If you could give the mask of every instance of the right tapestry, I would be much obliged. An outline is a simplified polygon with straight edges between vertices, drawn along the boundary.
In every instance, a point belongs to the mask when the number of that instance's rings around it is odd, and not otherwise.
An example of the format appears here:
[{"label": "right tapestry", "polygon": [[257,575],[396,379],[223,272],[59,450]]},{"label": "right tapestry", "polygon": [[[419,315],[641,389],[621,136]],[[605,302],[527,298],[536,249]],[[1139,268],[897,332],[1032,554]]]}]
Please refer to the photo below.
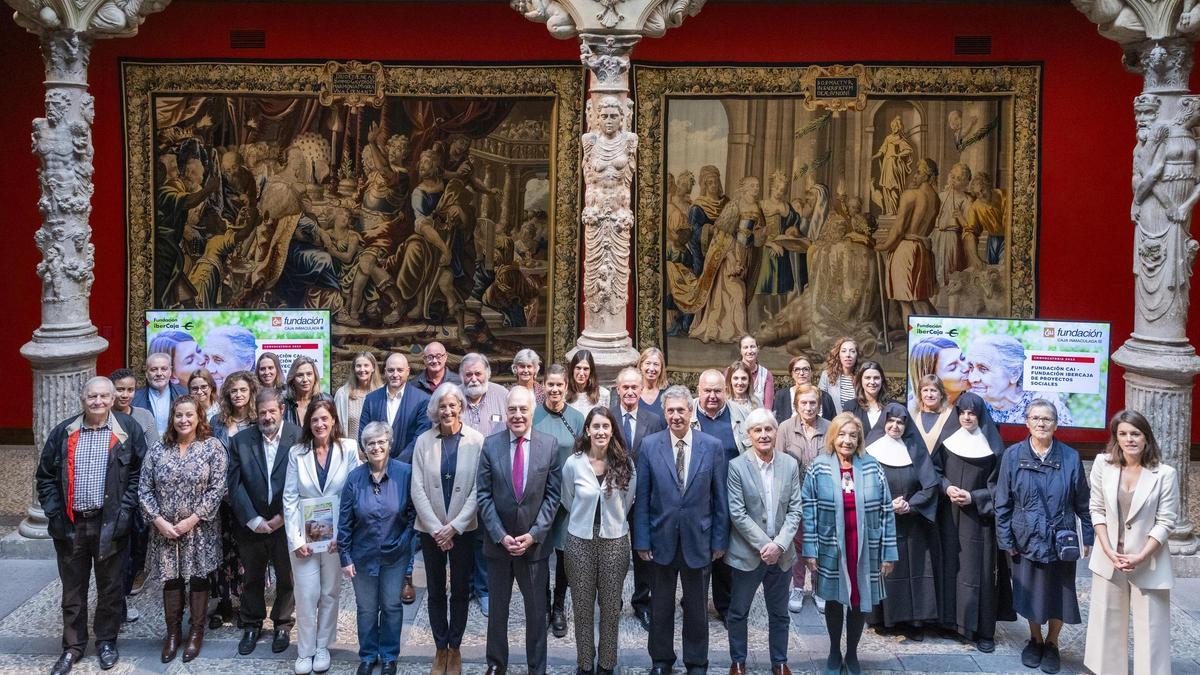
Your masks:
[{"label": "right tapestry", "polygon": [[1033,317],[1036,310],[1035,268],[1038,221],[1041,65],[944,66],[940,65],[849,65],[636,67],[635,90],[641,144],[638,168],[637,337],[640,346],[664,346],[673,380],[692,384],[700,370],[737,360],[742,335],[756,336],[761,364],[781,374],[795,355],[808,355],[815,372],[824,369],[829,349],[848,336],[858,345],[858,358],[882,362],[895,391],[903,388],[907,349],[906,332],[909,315]]}]

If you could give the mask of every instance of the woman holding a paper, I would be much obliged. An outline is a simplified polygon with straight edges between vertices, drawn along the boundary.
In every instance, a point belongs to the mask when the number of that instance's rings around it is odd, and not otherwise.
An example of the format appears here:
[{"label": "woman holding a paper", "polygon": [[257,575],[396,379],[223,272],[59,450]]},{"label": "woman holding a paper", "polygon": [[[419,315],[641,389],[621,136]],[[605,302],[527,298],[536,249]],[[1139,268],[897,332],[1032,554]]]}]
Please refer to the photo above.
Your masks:
[{"label": "woman holding a paper", "polygon": [[347,474],[359,464],[356,441],[343,437],[334,403],[316,399],[311,404],[299,443],[290,448],[283,497],[285,524],[290,549],[297,617],[297,658],[294,669],[297,675],[326,672],[332,663],[328,648],[336,638],[338,598],[341,587],[339,555],[336,550],[336,528],[339,511],[339,499]]},{"label": "woman holding a paper", "polygon": [[[463,424],[462,419],[465,398],[460,386],[444,382],[434,392],[428,404],[427,414],[434,426],[420,435],[415,442],[412,466],[412,500],[416,515],[415,528],[419,534],[427,578],[429,621],[437,649],[431,671],[432,675],[460,675],[462,666],[460,647],[468,616],[471,577],[474,567],[474,545],[477,535],[476,473],[484,439],[481,433]],[[450,598],[448,604],[446,592],[447,565],[449,566]]]}]

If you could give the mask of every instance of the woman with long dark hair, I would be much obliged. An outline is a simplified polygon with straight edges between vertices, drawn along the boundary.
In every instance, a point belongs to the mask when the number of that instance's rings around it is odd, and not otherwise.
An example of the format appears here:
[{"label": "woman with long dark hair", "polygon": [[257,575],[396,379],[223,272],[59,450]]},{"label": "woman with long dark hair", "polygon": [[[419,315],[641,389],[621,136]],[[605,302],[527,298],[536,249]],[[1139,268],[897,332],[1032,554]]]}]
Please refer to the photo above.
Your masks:
[{"label": "woman with long dark hair", "polygon": [[568,405],[585,415],[594,407],[598,405],[605,405],[610,399],[610,394],[608,388],[600,385],[596,371],[594,359],[590,351],[583,349],[578,349],[570,360],[567,367],[568,374],[570,378],[566,400]]},{"label": "woman with long dark hair", "polygon": [[562,507],[568,514],[568,530],[565,547],[566,567],[572,594],[577,655],[577,672],[591,673],[595,659],[593,610],[598,600],[600,611],[598,670],[600,674],[611,674],[616,668],[622,589],[630,561],[628,517],[632,505],[635,488],[635,471],[617,419],[607,407],[596,407],[589,412],[584,423],[585,434],[577,440],[573,453],[562,467]]},{"label": "woman with long dark hair", "polygon": [[[234,534],[237,528],[227,494],[220,507],[220,522],[222,557],[220,567],[212,574],[212,594],[219,600],[209,618],[208,628],[214,631],[234,618],[233,600],[241,594],[243,571]],[[213,436],[228,450],[235,435],[256,423],[255,398],[257,394],[257,381],[254,375],[248,371],[238,371],[227,376],[222,384],[218,403],[219,411],[212,421]]]},{"label": "woman with long dark hair", "polygon": [[1176,470],[1165,463],[1148,420],[1136,411],[1122,410],[1109,423],[1110,437],[1105,453],[1096,458],[1091,469],[1091,511],[1096,540],[1102,554],[1092,556],[1089,567],[1093,573],[1084,665],[1099,675],[1125,675],[1128,671],[1128,636],[1131,610],[1134,624],[1133,637],[1135,675],[1167,674],[1171,672],[1170,593],[1174,580],[1167,540],[1179,513],[1179,488]]},{"label": "woman with long dark hair", "polygon": [[192,395],[182,395],[171,402],[170,422],[162,440],[148,452],[143,463],[138,491],[140,504],[146,521],[153,525],[147,555],[148,568],[163,581],[163,602],[166,627],[161,656],[162,663],[173,661],[181,645],[184,598],[188,596],[190,628],[184,647],[183,661],[191,661],[199,655],[204,639],[210,590],[208,575],[218,567],[221,557],[218,510],[226,491],[227,450],[211,434],[211,429]]},{"label": "woman with long dark hair", "polygon": [[306,426],[306,415],[311,403],[318,401],[327,401],[333,404],[333,398],[327,394],[322,392],[320,386],[320,377],[316,362],[311,357],[299,356],[294,359],[289,369],[286,381],[287,393],[285,401],[284,419],[300,427]]},{"label": "woman with long dark hair", "polygon": [[282,391],[284,386],[283,379],[284,375],[279,357],[274,352],[265,352],[258,357],[255,366],[255,372],[260,388],[271,388]]},{"label": "woman with long dark hair", "polygon": [[[886,421],[883,408],[892,400],[887,392],[887,382],[882,365],[875,361],[863,361],[857,369],[854,378],[855,398],[842,406],[844,411],[854,413],[863,425],[864,433],[867,438],[876,438],[883,435],[883,426]],[[910,431],[905,438],[912,436]]]}]

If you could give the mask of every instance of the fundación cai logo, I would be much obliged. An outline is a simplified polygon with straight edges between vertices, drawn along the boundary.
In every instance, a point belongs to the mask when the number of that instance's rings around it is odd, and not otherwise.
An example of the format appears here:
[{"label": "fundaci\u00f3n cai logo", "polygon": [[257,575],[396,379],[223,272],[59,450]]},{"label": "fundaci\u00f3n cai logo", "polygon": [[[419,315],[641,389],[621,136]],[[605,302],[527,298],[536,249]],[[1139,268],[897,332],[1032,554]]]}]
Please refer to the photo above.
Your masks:
[{"label": "fundaci\u00f3n cai logo", "polygon": [[321,316],[285,316],[275,315],[271,317],[271,326],[275,328],[283,327],[303,329],[322,329],[325,325],[325,319]]},{"label": "fundaci\u00f3n cai logo", "polygon": [[1088,342],[1099,342],[1103,340],[1104,332],[1098,329],[1078,328],[1059,328],[1047,326],[1043,328],[1043,337],[1051,339],[1073,339]]}]

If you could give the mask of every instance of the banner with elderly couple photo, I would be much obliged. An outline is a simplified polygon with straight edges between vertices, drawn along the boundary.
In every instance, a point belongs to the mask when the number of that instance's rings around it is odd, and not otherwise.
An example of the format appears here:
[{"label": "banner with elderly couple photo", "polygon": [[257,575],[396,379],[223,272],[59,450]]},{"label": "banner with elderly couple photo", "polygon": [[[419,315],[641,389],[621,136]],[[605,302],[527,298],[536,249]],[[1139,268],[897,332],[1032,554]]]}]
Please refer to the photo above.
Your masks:
[{"label": "banner with elderly couple photo", "polygon": [[1056,407],[1059,426],[1104,429],[1107,421],[1106,403],[1111,329],[1109,323],[928,316],[913,316],[910,320],[909,333],[907,402],[911,409],[917,409],[920,379],[931,374],[938,376],[952,403],[963,391],[971,391],[983,398],[994,420],[1001,424],[1025,424],[1025,407],[1036,398],[1050,401]]},{"label": "banner with elderly couple photo", "polygon": [[172,356],[172,381],[185,385],[193,371],[203,367],[211,372],[218,389],[230,374],[240,371],[254,371],[258,357],[265,352],[272,352],[280,358],[281,380],[285,378],[294,359],[302,355],[315,360],[322,391],[331,391],[330,355],[330,313],[326,310],[193,310],[189,311],[146,311],[145,316],[145,336],[148,353],[162,352]]}]

